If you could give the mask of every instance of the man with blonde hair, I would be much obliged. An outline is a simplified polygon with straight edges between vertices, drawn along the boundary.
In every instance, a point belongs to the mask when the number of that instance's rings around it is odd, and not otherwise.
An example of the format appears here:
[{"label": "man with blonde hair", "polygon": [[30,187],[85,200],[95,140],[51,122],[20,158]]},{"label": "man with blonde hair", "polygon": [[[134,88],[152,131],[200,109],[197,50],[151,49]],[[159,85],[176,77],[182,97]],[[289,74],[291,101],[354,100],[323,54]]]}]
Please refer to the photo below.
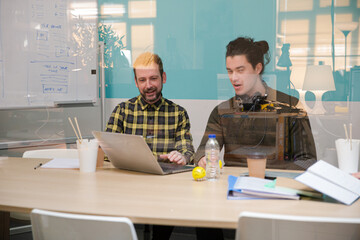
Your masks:
[{"label": "man with blonde hair", "polygon": [[[171,162],[175,164],[184,165],[193,161],[194,150],[190,130],[190,123],[188,115],[185,109],[162,96],[162,88],[167,79],[166,74],[163,69],[162,59],[157,55],[149,52],[145,52],[138,57],[134,63],[133,67],[135,78],[135,86],[139,89],[140,95],[121,103],[116,106],[111,115],[106,127],[106,132],[113,132],[137,135],[142,135],[155,156],[161,161]],[[169,226],[153,226],[153,239],[169,239],[172,232],[173,227]]]},{"label": "man with blonde hair", "polygon": [[167,79],[166,74],[163,70],[163,66],[161,58],[156,54],[145,52],[138,57],[133,65],[135,78],[135,86],[139,89],[140,95],[117,105],[111,115],[105,131],[139,135],[143,136],[153,153],[157,156],[159,160],[171,162],[182,165],[188,164],[192,161],[194,150],[192,143],[192,137],[190,131],[190,123],[188,115],[185,109],[162,96],[162,88]]}]

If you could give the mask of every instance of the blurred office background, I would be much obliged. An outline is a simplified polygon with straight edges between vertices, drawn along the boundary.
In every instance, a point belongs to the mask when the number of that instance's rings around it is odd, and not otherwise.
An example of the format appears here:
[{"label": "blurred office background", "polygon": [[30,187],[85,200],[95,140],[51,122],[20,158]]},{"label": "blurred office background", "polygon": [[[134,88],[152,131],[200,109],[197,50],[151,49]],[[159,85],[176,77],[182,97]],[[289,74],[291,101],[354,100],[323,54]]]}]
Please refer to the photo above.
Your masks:
[{"label": "blurred office background", "polygon": [[[114,107],[120,102],[138,95],[138,91],[135,86],[131,65],[138,55],[145,51],[153,51],[161,56],[168,79],[163,91],[164,96],[185,107],[189,113],[195,148],[200,142],[211,110],[219,103],[233,96],[234,92],[227,75],[225,65],[225,48],[228,42],[240,36],[247,36],[259,40],[266,40],[270,45],[271,61],[266,67],[263,78],[270,87],[300,98],[302,105],[308,112],[317,148],[318,159],[324,159],[336,165],[335,139],[345,137],[343,124],[353,124],[353,138],[360,139],[360,58],[359,33],[360,9],[360,0],[185,0],[181,1],[169,0],[105,0],[91,1],[75,0],[68,3],[69,8],[67,12],[69,18],[75,16],[79,19],[97,19],[98,41],[104,43],[104,71],[105,93],[100,95],[105,98],[104,112],[99,102],[93,106],[75,106],[61,108],[0,110],[1,127],[0,132],[1,147],[0,155],[21,156],[22,152],[10,149],[30,146],[29,142],[39,145],[64,140],[68,144],[76,140],[67,119],[68,116],[77,116],[86,136],[91,136],[91,130],[104,129],[106,121]],[[28,0],[34,4],[38,1]]]},{"label": "blurred office background", "polygon": [[[336,164],[335,139],[345,137],[343,124],[353,123],[353,138],[359,138],[360,66],[359,28],[360,12],[360,0],[230,0],[226,1],[216,0],[207,1],[203,0],[192,1],[158,0],[147,1],[99,0],[98,4],[100,41],[105,41],[106,116],[110,114],[115,105],[122,100],[138,95],[133,78],[131,66],[133,60],[144,51],[153,51],[162,57],[168,80],[164,87],[164,96],[184,106],[189,111],[195,147],[199,144],[210,112],[216,104],[233,96],[234,92],[226,73],[225,62],[225,48],[228,42],[239,36],[247,36],[259,40],[265,40],[270,44],[271,59],[263,76],[268,85],[276,89],[300,98],[304,108],[308,111],[317,148],[318,158],[327,160]],[[312,77],[308,75],[308,83],[304,86],[307,66],[315,66],[315,72],[320,72],[316,69],[324,65],[328,65],[333,78],[327,79],[324,74]],[[316,82],[325,87],[313,86],[309,82]],[[320,101],[321,110],[314,104]]]},{"label": "blurred office background", "polygon": [[[266,40],[270,45],[271,61],[266,67],[263,78],[270,87],[300,98],[302,105],[308,112],[316,145],[318,158],[337,165],[335,139],[345,138],[344,125],[353,124],[353,138],[360,139],[360,46],[359,42],[360,0],[152,0],[117,0],[79,1],[67,1],[70,7],[67,12],[69,19],[73,13],[80,19],[97,19],[98,41],[104,43],[104,60],[105,102],[103,115],[100,101],[95,106],[79,105],[56,107],[15,109],[1,109],[0,114],[0,156],[21,156],[24,151],[30,148],[47,148],[52,144],[57,144],[61,147],[69,147],[76,139],[67,120],[68,116],[77,116],[85,137],[91,136],[91,131],[104,129],[106,120],[102,119],[102,115],[109,117],[114,107],[120,102],[138,95],[131,66],[138,55],[145,51],[158,53],[163,60],[168,79],[163,91],[164,96],[185,107],[189,113],[195,148],[199,145],[211,110],[219,103],[232,97],[234,92],[227,75],[225,65],[225,48],[228,42],[240,36],[252,37],[256,40]],[[43,1],[29,0],[29,4],[37,4]],[[307,72],[310,65],[313,71]],[[20,16],[27,13],[17,12]],[[65,1],[57,1],[60,5]]]}]

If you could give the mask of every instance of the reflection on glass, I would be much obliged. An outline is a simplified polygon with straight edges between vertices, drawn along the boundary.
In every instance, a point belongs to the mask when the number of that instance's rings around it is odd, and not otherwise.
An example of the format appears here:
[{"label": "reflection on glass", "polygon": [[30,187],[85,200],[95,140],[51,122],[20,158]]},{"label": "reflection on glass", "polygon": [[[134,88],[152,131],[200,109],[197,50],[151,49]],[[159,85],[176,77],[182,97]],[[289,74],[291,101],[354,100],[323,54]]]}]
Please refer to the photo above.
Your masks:
[{"label": "reflection on glass", "polygon": [[[281,34],[285,36],[283,38],[281,43],[290,43],[291,47],[290,51],[291,59],[294,65],[302,65],[307,66],[307,57],[309,53],[308,40],[309,42],[309,20],[300,19],[302,20],[283,20],[281,26]],[[281,48],[282,44],[278,47]]]},{"label": "reflection on glass", "polygon": [[[318,15],[316,18],[316,27],[315,50],[315,56],[314,63],[321,61],[325,61],[325,64],[332,65],[332,55],[331,51],[332,33],[331,18],[330,13],[326,15]],[[343,69],[344,65],[344,58],[340,57],[340,56],[344,56],[344,36],[339,29],[335,28],[334,36],[334,40],[335,56],[339,56],[335,60],[335,70]],[[348,21],[352,18],[352,14],[337,14],[336,17],[335,27],[337,24],[337,22],[341,22]],[[348,37],[351,39],[351,36]]]},{"label": "reflection on glass", "polygon": [[313,9],[313,0],[304,0],[300,1],[296,0],[280,0],[280,11],[282,12],[286,12],[297,11],[295,12],[302,11],[308,11]]},{"label": "reflection on glass", "polygon": [[125,11],[125,6],[122,4],[106,4],[101,6],[101,13],[102,17],[107,16],[118,17],[122,17],[124,14],[126,10]]},{"label": "reflection on glass", "polygon": [[95,2],[84,2],[82,3],[71,3],[70,11],[72,16],[76,18],[97,18],[98,14],[97,5]]},{"label": "reflection on glass", "polygon": [[306,111],[308,111],[305,104],[305,92],[303,89],[303,85],[305,77],[306,67],[301,67],[293,66],[292,69],[290,77],[290,80],[295,90],[296,89],[299,93],[299,98],[300,102],[304,105]]},{"label": "reflection on glass", "polygon": [[[123,46],[126,48],[127,45],[126,38],[122,36],[125,36],[127,35],[126,28],[126,23],[124,22],[115,22],[113,23],[105,23],[103,24],[110,28],[111,28],[112,32],[117,38],[121,38],[122,37],[122,40],[121,41]],[[120,43],[115,43],[118,44]]]},{"label": "reflection on glass", "polygon": [[303,85],[303,90],[308,90],[314,92],[316,97],[316,102],[314,107],[311,111],[312,114],[326,114],[326,111],[323,106],[322,101],[322,95],[327,91],[334,91],[336,90],[333,76],[331,67],[328,65],[315,65],[311,66],[308,66],[306,69],[305,77]]},{"label": "reflection on glass", "polygon": [[[340,114],[338,106],[345,106],[350,86],[355,89],[354,94],[360,93],[360,88],[355,88],[349,82],[350,77],[346,78],[344,72],[344,35],[335,27],[332,33],[331,0],[292,0],[264,1],[260,0],[246,1],[233,0],[225,1],[178,1],[176,8],[168,1],[145,1],[129,0],[131,1],[116,1],[124,5],[126,13],[121,17],[114,15],[106,17],[106,21],[127,23],[118,28],[123,28],[125,36],[124,40],[126,48],[133,58],[145,51],[154,51],[163,57],[164,65],[168,72],[169,80],[166,86],[166,95],[174,99],[182,99],[193,108],[202,110],[221,99],[227,99],[233,96],[234,92],[225,70],[224,51],[226,45],[234,36],[247,36],[269,41],[272,52],[272,58],[263,79],[270,85],[279,90],[297,96],[297,92],[293,91],[294,87],[289,88],[289,77],[284,68],[276,67],[281,52],[281,48],[285,43],[290,43],[291,79],[295,74],[295,66],[304,68],[308,65],[317,65],[321,61],[333,68],[336,91],[327,91],[323,96],[324,106],[328,114],[333,113]],[[336,23],[346,21],[359,21],[359,13],[360,1],[336,0],[333,17]],[[114,67],[109,73],[108,79],[124,84],[118,90],[109,92],[109,98],[129,98],[138,92],[132,88],[128,88],[124,79],[132,80],[131,76],[125,75],[123,69],[117,68],[114,63]],[[348,66],[360,65],[359,28],[348,35]],[[200,113],[194,118],[195,132],[202,132],[206,123],[208,114]],[[325,134],[324,140],[319,142],[319,157],[323,157],[327,147],[335,142]],[[314,94],[307,92],[307,104],[311,109],[315,101]],[[104,0],[110,4],[101,9],[107,8],[107,14],[112,15],[112,0]],[[315,137],[320,138],[324,130],[315,124],[313,132],[321,132]],[[194,143],[200,143],[199,136],[195,136]],[[336,134],[336,127],[328,128]],[[299,79],[304,80],[304,70]],[[339,117],[339,122],[348,120]],[[115,33],[123,31],[114,28]],[[119,55],[113,51],[112,56]],[[213,107],[208,107],[210,112]],[[259,2],[263,7],[259,8]]]},{"label": "reflection on glass", "polygon": [[156,11],[156,1],[129,1],[129,18],[155,18],[157,14]]},{"label": "reflection on glass", "polygon": [[[338,7],[342,7],[349,6],[350,4],[350,0],[343,0],[339,1],[335,1],[335,6]],[[331,0],[320,0],[320,7],[331,7]]]},{"label": "reflection on glass", "polygon": [[[320,61],[322,61],[327,65],[332,65],[332,59],[331,55],[332,49],[331,47],[332,43],[332,36],[331,38],[332,33],[331,18],[330,14],[325,14],[327,15],[320,15],[316,16],[315,36],[314,53],[315,56],[313,62],[310,64],[316,64]],[[335,39],[335,47],[337,43]]]},{"label": "reflection on glass", "polygon": [[[360,54],[360,48],[359,44],[356,44],[355,42],[354,46],[355,44],[355,49],[357,49],[357,51],[354,51],[357,56],[359,56]],[[360,65],[360,57],[356,57],[355,60],[354,65]],[[358,43],[360,39],[360,31],[358,27],[357,33],[358,31],[358,36],[357,40],[358,39],[357,43]],[[360,23],[360,16],[358,19],[358,23]]]},{"label": "reflection on glass", "polygon": [[142,52],[148,51],[153,52],[154,46],[154,26],[152,25],[135,25],[131,26],[131,37],[132,55],[132,59],[136,59]]},{"label": "reflection on glass", "polygon": [[105,54],[105,62],[104,67],[107,68],[115,68],[113,67],[120,68],[129,67],[129,63],[123,53],[126,45],[125,37],[126,33],[126,23],[101,23],[98,28],[99,34],[99,41],[104,42],[105,46],[104,52]]},{"label": "reflection on glass", "polygon": [[341,23],[337,23],[337,28],[344,34],[345,40],[345,45],[344,56],[345,54],[344,62],[344,66],[345,72],[347,69],[347,60],[346,62],[347,54],[347,39],[348,35],[358,27],[358,23],[356,22],[345,22]]}]

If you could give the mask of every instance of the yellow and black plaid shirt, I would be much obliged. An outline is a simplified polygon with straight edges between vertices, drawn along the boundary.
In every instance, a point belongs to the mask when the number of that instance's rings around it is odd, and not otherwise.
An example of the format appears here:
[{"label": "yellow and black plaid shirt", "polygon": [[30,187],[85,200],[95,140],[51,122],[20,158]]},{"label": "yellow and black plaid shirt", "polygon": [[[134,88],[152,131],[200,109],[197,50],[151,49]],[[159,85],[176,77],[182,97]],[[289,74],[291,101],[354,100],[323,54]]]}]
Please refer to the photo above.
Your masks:
[{"label": "yellow and black plaid shirt", "polygon": [[111,115],[106,128],[106,132],[113,132],[137,135],[143,136],[155,156],[162,154],[166,154],[174,150],[176,150],[185,156],[188,164],[193,160],[194,150],[192,143],[192,137],[190,131],[190,123],[188,115],[185,109],[178,105],[163,97],[153,104],[148,104],[140,95],[117,105]]}]

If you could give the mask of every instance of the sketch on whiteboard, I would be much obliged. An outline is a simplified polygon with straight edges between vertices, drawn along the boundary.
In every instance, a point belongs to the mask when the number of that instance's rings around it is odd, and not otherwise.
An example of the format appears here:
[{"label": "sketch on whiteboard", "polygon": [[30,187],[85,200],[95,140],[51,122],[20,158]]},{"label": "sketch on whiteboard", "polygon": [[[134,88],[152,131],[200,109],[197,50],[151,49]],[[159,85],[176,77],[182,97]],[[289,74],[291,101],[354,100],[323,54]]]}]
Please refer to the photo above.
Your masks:
[{"label": "sketch on whiteboard", "polygon": [[31,12],[31,17],[34,19],[39,20],[44,18],[44,14],[45,12],[44,7],[44,3],[43,5],[44,0],[36,0],[38,1],[31,2],[30,6]]},{"label": "sketch on whiteboard", "polygon": [[60,1],[55,1],[54,8],[54,16],[58,18],[62,18],[66,17],[66,9],[67,11],[66,1],[64,0],[58,0]]},{"label": "sketch on whiteboard", "polygon": [[[77,11],[81,13],[75,16],[73,12],[76,8],[87,9],[89,4],[97,8],[97,2],[86,0],[25,0],[21,1],[1,0],[0,5],[0,100],[0,108],[19,107],[52,107],[61,102],[71,103],[84,102],[97,102],[98,96],[98,79],[96,74],[97,64],[97,15],[90,19],[81,15],[85,11]],[[2,49],[1,44],[7,48]]]},{"label": "sketch on whiteboard", "polygon": [[32,65],[29,72],[30,78],[34,78],[40,80],[41,85],[38,86],[42,88],[42,94],[68,94],[69,76],[70,72],[69,70],[73,68],[74,62],[52,61],[30,61]]},{"label": "sketch on whiteboard", "polygon": [[48,32],[46,31],[42,31],[38,30],[37,33],[37,35],[36,40],[41,41],[48,41]]},{"label": "sketch on whiteboard", "polygon": [[61,0],[53,2],[36,1],[32,4],[33,10],[37,13],[32,15],[31,21],[40,21],[36,30],[36,36],[34,36],[33,43],[36,47],[37,51],[29,60],[28,81],[28,101],[32,104],[37,102],[54,101],[67,95],[69,92],[70,87],[71,71],[75,66],[76,59],[70,56],[69,51],[70,48],[66,40],[68,26],[70,23],[66,21],[66,2]]}]

